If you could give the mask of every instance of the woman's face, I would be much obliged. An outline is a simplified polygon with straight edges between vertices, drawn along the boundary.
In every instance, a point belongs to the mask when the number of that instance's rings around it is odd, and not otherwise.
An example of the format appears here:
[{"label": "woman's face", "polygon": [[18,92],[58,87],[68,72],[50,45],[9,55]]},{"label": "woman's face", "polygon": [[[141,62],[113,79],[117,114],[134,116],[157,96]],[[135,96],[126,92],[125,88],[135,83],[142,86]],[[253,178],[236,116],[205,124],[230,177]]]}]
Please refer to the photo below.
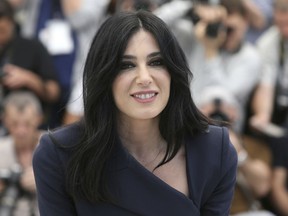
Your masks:
[{"label": "woman's face", "polygon": [[165,66],[157,43],[152,34],[143,30],[140,30],[132,36],[128,43],[121,62],[120,72],[116,77],[113,83],[112,89],[115,103],[120,112],[120,116],[127,119],[142,120],[146,120],[155,118],[162,112],[166,105],[167,105],[170,93],[170,75]]}]

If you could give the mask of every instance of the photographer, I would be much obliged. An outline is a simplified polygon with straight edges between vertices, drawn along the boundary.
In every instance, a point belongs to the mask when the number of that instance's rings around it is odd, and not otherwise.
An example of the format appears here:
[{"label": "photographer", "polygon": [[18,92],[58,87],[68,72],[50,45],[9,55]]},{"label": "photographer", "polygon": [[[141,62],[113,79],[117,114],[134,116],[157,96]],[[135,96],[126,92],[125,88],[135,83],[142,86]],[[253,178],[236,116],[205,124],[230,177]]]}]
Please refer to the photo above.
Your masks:
[{"label": "photographer", "polygon": [[47,116],[51,118],[50,107],[52,104],[57,102],[60,94],[59,85],[57,79],[57,75],[52,60],[47,51],[39,41],[35,40],[25,39],[20,36],[17,31],[17,24],[14,18],[14,10],[7,0],[1,0],[0,3],[0,86],[3,93],[3,97],[16,90],[26,90],[34,93],[40,99]]},{"label": "photographer", "polygon": [[247,6],[243,0],[235,0],[209,1],[205,0],[195,1],[174,0],[159,7],[153,12],[167,23],[176,37],[185,53],[194,76],[191,85],[192,94],[197,105],[199,100],[201,100],[201,93],[206,86],[218,85],[224,88],[236,98],[241,118],[233,125],[234,129],[238,132],[242,132],[244,124],[245,110],[247,102],[260,77],[261,60],[258,52],[254,46],[245,41],[245,37],[248,26],[248,21],[251,17],[251,10]]},{"label": "photographer", "polygon": [[36,202],[36,190],[33,171],[32,168],[32,156],[42,131],[38,130],[38,126],[41,124],[42,116],[41,106],[37,98],[32,94],[28,92],[13,92],[5,99],[4,104],[3,121],[9,133],[8,136],[0,138],[0,170],[2,174],[4,170],[9,171],[7,175],[1,177],[0,182],[0,215],[2,216],[6,215],[17,216],[28,216],[37,215],[38,213]]},{"label": "photographer", "polygon": [[[274,25],[267,30],[257,41],[257,45],[264,63],[261,73],[261,79],[254,96],[252,102],[253,115],[250,119],[250,125],[254,130],[262,133],[269,143],[273,153],[273,176],[271,198],[275,212],[279,215],[288,216],[288,160],[288,137],[287,133],[288,127],[288,66],[288,48],[288,0],[274,0]],[[271,126],[285,132],[280,136],[274,133],[271,133]]]},{"label": "photographer", "polygon": [[[235,191],[230,213],[232,216],[272,216],[273,214],[263,209],[260,202],[260,198],[266,196],[271,187],[271,170],[269,166],[269,148],[262,145],[262,143],[257,143],[253,140],[241,135],[233,130],[233,125],[239,120],[239,112],[237,102],[234,97],[223,88],[219,86],[215,86],[211,87],[207,87],[201,94],[201,99],[199,102],[199,108],[205,115],[213,119],[230,123],[229,134],[230,138],[238,154],[238,167]],[[257,154],[252,153],[256,150]]]},{"label": "photographer", "polygon": [[[218,85],[223,87],[237,99],[241,116],[245,116],[244,109],[252,91],[258,81],[259,77],[261,63],[259,55],[254,46],[245,42],[245,34],[248,26],[247,19],[247,12],[241,0],[222,0],[219,5],[197,4],[193,6],[192,16],[188,16],[194,23],[189,25],[192,26],[190,34],[187,27],[178,27],[177,31],[181,31],[182,46],[186,52],[190,65],[191,69],[194,73],[194,78],[191,84],[192,93],[197,103],[201,98],[199,96],[206,86]],[[242,117],[235,126],[235,130],[241,133],[244,122]],[[197,40],[198,44],[192,47],[192,40]]]}]

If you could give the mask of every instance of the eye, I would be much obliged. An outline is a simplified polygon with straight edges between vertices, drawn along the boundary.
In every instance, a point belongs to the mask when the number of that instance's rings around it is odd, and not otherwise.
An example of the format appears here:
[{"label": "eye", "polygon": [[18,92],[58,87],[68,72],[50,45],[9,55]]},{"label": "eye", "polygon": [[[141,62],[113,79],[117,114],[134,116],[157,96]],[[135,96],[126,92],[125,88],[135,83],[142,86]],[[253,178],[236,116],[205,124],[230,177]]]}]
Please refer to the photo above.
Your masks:
[{"label": "eye", "polygon": [[121,62],[120,66],[120,70],[125,70],[130,69],[136,67],[134,66],[136,65],[131,62]]},{"label": "eye", "polygon": [[159,59],[161,58],[157,59],[154,59],[149,62],[149,65],[152,66],[163,66],[164,65],[163,60],[164,59]]}]

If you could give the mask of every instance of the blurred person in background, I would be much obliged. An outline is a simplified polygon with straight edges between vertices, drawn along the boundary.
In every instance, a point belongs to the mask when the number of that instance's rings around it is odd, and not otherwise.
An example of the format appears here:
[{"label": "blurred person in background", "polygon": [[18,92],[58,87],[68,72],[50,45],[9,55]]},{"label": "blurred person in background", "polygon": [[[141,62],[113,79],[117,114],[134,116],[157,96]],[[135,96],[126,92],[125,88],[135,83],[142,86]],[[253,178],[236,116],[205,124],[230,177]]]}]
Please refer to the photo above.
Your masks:
[{"label": "blurred person in background", "polygon": [[[39,215],[36,200],[36,189],[33,171],[32,168],[32,155],[42,133],[42,131],[38,129],[43,119],[43,115],[40,102],[36,96],[29,92],[16,92],[10,93],[4,101],[4,105],[2,117],[4,124],[10,134],[0,138],[0,189],[0,215],[6,216],[5,212],[11,212],[10,216],[26,216]],[[10,204],[4,201],[10,198]],[[14,186],[14,193],[9,192]],[[5,170],[8,175],[3,176]]]},{"label": "blurred person in background", "polygon": [[17,24],[19,34],[25,38],[30,38],[30,39],[34,37],[35,30],[37,21],[38,11],[40,3],[41,0],[8,0],[14,9],[15,11],[15,19]]},{"label": "blurred person in background", "polygon": [[[41,0],[37,9],[36,23],[34,30],[34,37],[39,39],[45,46],[52,57],[54,65],[56,69],[58,79],[61,91],[60,99],[58,103],[53,107],[53,114],[50,119],[51,123],[51,128],[57,127],[62,124],[63,118],[65,111],[65,106],[69,98],[72,85],[73,67],[75,62],[76,54],[78,50],[78,42],[76,33],[69,22],[64,11],[64,7],[71,1],[63,0]],[[75,7],[75,2],[71,2],[71,8]]]},{"label": "blurred person in background", "polygon": [[[1,0],[0,3],[0,73],[1,77],[0,81],[2,92],[2,97],[5,97],[9,92],[21,89],[24,89],[32,92],[38,96],[42,103],[45,110],[45,115],[50,118],[50,108],[59,98],[60,91],[54,66],[51,58],[47,51],[41,43],[36,40],[25,39],[15,33],[15,28],[14,11],[10,4],[5,0]],[[49,120],[45,121],[45,123]]]},{"label": "blurred person in background", "polygon": [[107,11],[108,6],[110,2],[109,0],[62,0],[62,4],[65,16],[76,34],[78,42],[76,57],[73,68],[73,73],[71,81],[72,83],[71,92],[67,104],[63,121],[64,124],[68,124],[78,120],[83,114],[82,89],[82,78],[84,67],[85,60],[92,40],[99,27],[102,23],[108,16]]},{"label": "blurred person in background", "polygon": [[[250,124],[253,129],[264,134],[272,150],[274,159],[273,166],[273,175],[271,199],[277,215],[288,216],[288,165],[287,161],[288,155],[288,137],[287,133],[288,125],[288,46],[288,0],[274,0],[274,25],[261,36],[257,42],[259,50],[263,59],[263,66],[261,80],[257,88],[252,103],[253,107],[253,115],[250,120]],[[280,130],[281,133],[274,133]]]},{"label": "blurred person in background", "polygon": [[[259,79],[261,64],[260,57],[255,47],[250,44],[245,42],[245,36],[248,24],[247,21],[247,12],[241,0],[223,0],[219,6],[201,4],[193,6],[193,13],[191,19],[194,20],[193,32],[190,37],[199,42],[197,46],[191,47],[186,41],[184,44],[191,68],[195,75],[195,78],[191,84],[192,91],[197,103],[200,98],[202,90],[208,86],[221,86],[234,96],[239,106],[239,113],[240,117],[234,126],[237,132],[242,132],[244,123],[245,108],[251,94]],[[195,19],[195,14],[197,19]]]},{"label": "blurred person in background", "polygon": [[242,0],[244,4],[244,5],[248,11],[248,22],[249,24],[245,40],[254,44],[261,35],[272,25],[273,19],[273,4],[274,0]]},{"label": "blurred person in background", "polygon": [[197,105],[203,88],[210,86],[222,86],[235,97],[238,103],[241,117],[236,124],[233,125],[238,132],[242,132],[244,123],[246,104],[259,78],[261,64],[259,55],[255,47],[245,41],[245,37],[248,26],[248,20],[252,17],[262,19],[256,15],[259,13],[253,13],[249,7],[242,0],[220,1],[198,1],[191,5],[191,1],[182,1],[180,0],[167,3],[156,9],[154,13],[164,20],[171,28],[175,34],[187,57],[192,71],[194,71],[194,79],[191,84],[191,88]]},{"label": "blurred person in background", "polygon": [[[239,106],[233,96],[226,89],[219,86],[214,86],[203,89],[200,100],[198,105],[200,110],[207,116],[218,121],[225,121],[229,123],[229,135],[232,143],[237,151],[238,157],[238,165],[235,190],[230,212],[230,215],[237,216],[270,216],[275,215],[263,208],[265,207],[261,205],[261,198],[265,197],[270,192],[271,186],[270,152],[268,147],[263,146],[262,143],[255,143],[255,141],[233,130],[233,125],[238,121],[239,115]],[[254,153],[256,150],[257,154]]]}]

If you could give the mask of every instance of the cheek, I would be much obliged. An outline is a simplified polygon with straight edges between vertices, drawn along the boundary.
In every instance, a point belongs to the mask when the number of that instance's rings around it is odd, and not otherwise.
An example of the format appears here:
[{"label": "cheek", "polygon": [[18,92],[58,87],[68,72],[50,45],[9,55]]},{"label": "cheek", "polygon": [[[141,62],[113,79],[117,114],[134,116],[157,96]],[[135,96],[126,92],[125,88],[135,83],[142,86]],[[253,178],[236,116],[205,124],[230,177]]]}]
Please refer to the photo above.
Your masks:
[{"label": "cheek", "polygon": [[129,78],[126,77],[128,76],[118,75],[115,79],[112,85],[112,90],[114,101],[118,108],[119,103],[125,98],[124,96],[128,94],[129,86]]},{"label": "cheek", "polygon": [[165,91],[165,93],[168,97],[169,99],[170,94],[171,78],[170,74],[167,72],[165,72],[159,79],[160,83],[162,83],[163,87],[163,88]]},{"label": "cheek", "polygon": [[0,32],[0,45],[5,45],[8,40],[8,37],[6,33],[2,32]]},{"label": "cheek", "polygon": [[1,28],[0,26],[0,44],[3,45],[9,41],[13,33],[12,29],[8,28],[4,27],[6,28]]},{"label": "cheek", "polygon": [[231,34],[227,36],[227,42],[226,44],[230,45],[228,46],[233,46],[233,47],[238,45],[242,40],[243,35],[242,34],[239,30],[238,32],[238,29],[232,33]]}]

